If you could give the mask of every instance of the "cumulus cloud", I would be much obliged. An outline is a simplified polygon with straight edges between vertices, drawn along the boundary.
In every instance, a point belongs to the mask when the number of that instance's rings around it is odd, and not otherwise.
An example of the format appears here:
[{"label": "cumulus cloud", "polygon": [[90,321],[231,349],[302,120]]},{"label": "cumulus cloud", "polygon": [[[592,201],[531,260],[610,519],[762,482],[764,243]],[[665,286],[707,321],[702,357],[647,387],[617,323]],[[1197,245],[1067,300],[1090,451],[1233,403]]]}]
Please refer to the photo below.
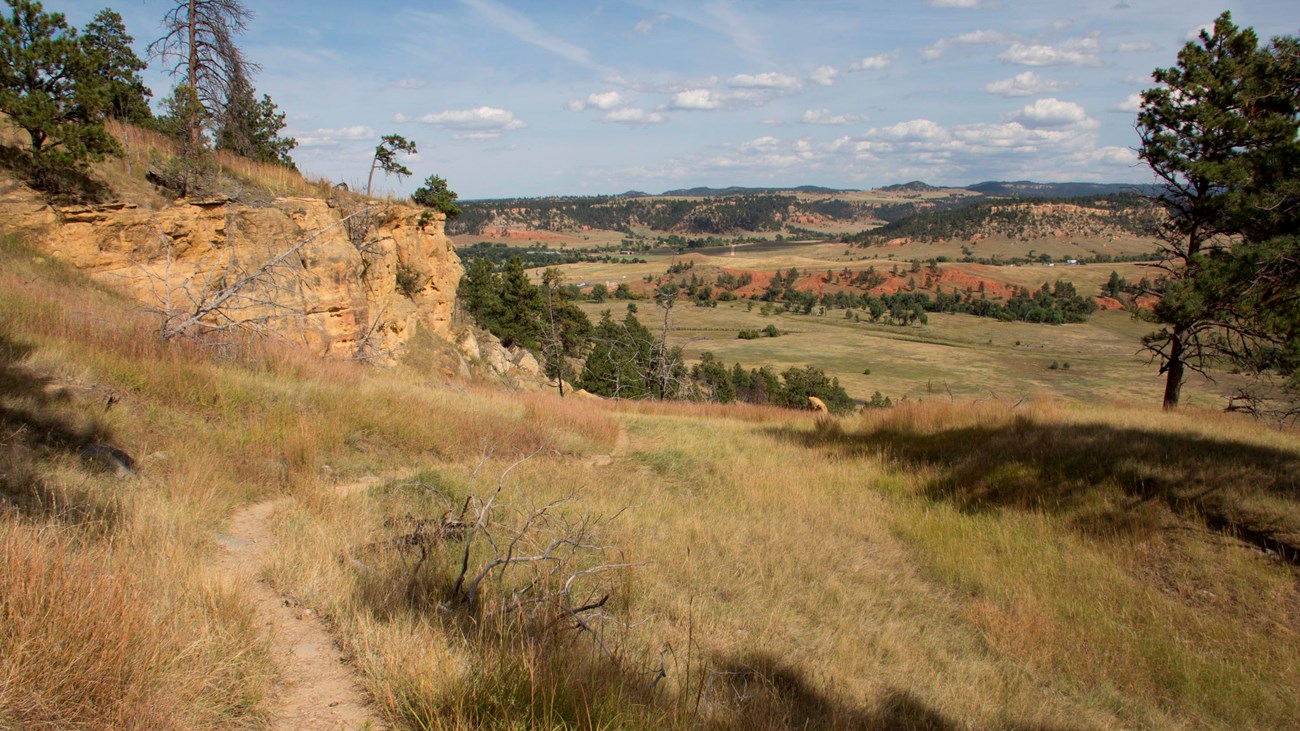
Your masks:
[{"label": "cumulus cloud", "polygon": [[726,81],[727,85],[733,88],[748,89],[764,89],[782,91],[792,91],[801,88],[802,82],[798,77],[774,72],[768,72],[757,74],[740,74],[732,77]]},{"label": "cumulus cloud", "polygon": [[1129,95],[1110,109],[1113,111],[1128,113],[1136,113],[1140,110],[1142,102],[1142,97],[1140,93],[1134,93]]},{"label": "cumulus cloud", "polygon": [[571,111],[582,111],[587,109],[610,110],[625,104],[626,100],[619,91],[608,91],[606,92],[592,93],[586,99],[570,101],[566,106]]},{"label": "cumulus cloud", "polygon": [[[1026,106],[1004,120],[945,126],[929,119],[919,118],[871,128],[857,136],[844,135],[826,143],[807,138],[787,141],[771,135],[726,145],[722,152],[710,155],[687,155],[663,162],[654,172],[640,171],[648,176],[699,179],[713,173],[726,180],[743,171],[753,180],[782,180],[794,170],[805,176],[809,171],[830,170],[847,179],[870,181],[917,178],[933,182],[968,182],[973,179],[1112,180],[1129,173],[1136,159],[1130,149],[1100,146],[1097,125],[1077,104],[1047,99]],[[814,116],[829,116],[822,110],[811,110]]]},{"label": "cumulus cloud", "polygon": [[985,86],[985,90],[990,93],[1007,97],[1021,97],[1063,91],[1076,86],[1072,83],[1050,80],[1042,78],[1032,71],[1026,71],[1011,78],[992,82]]},{"label": "cumulus cloud", "polygon": [[801,119],[802,124],[825,125],[844,125],[864,121],[868,118],[864,115],[850,114],[833,114],[827,109],[806,110]]},{"label": "cumulus cloud", "polygon": [[897,57],[897,51],[885,54],[879,54],[862,58],[850,65],[850,70],[855,71],[881,70],[889,67]]},{"label": "cumulus cloud", "polygon": [[646,34],[657,25],[670,19],[670,16],[666,14],[659,14],[649,18],[644,19],[638,22],[634,28],[634,32],[640,34]]},{"label": "cumulus cloud", "polygon": [[400,114],[396,115],[394,121],[398,123],[416,122],[456,131],[458,139],[490,139],[500,136],[503,131],[520,129],[526,126],[524,122],[515,118],[511,111],[487,106],[481,106],[473,109],[451,110],[428,114],[413,118]]},{"label": "cumulus cloud", "polygon": [[827,65],[823,65],[814,70],[810,75],[810,80],[819,85],[828,86],[833,84],[839,73],[834,67]]},{"label": "cumulus cloud", "polygon": [[881,139],[899,142],[933,142],[948,138],[948,132],[940,125],[928,119],[916,119],[897,123],[889,126],[871,129],[865,136],[869,139]]},{"label": "cumulus cloud", "polygon": [[602,121],[610,123],[640,125],[664,123],[665,118],[660,112],[651,112],[638,108],[630,108],[613,109],[603,116]]},{"label": "cumulus cloud", "polygon": [[363,125],[357,125],[348,127],[335,129],[317,129],[310,133],[295,135],[299,146],[304,148],[337,146],[340,142],[374,138],[378,136],[373,128]]},{"label": "cumulus cloud", "polygon": [[939,58],[952,48],[960,46],[977,45],[998,45],[1013,42],[1013,37],[998,31],[985,29],[968,32],[951,38],[942,39],[921,50],[920,55],[924,60],[934,60]]},{"label": "cumulus cloud", "polygon": [[721,107],[722,103],[718,96],[712,91],[708,89],[696,88],[675,93],[667,107],[672,109],[691,111],[713,110]]},{"label": "cumulus cloud", "polygon": [[999,60],[1020,65],[1037,66],[1069,65],[1098,66],[1103,64],[1098,55],[1100,48],[1096,36],[1085,36],[1078,38],[1067,39],[1058,45],[1035,43],[1014,42],[998,56]]},{"label": "cumulus cloud", "polygon": [[1095,126],[1095,121],[1091,120],[1082,106],[1073,102],[1063,101],[1053,98],[1042,98],[1016,112],[1011,116],[1025,126],[1032,128],[1048,128],[1075,125],[1088,125]]}]

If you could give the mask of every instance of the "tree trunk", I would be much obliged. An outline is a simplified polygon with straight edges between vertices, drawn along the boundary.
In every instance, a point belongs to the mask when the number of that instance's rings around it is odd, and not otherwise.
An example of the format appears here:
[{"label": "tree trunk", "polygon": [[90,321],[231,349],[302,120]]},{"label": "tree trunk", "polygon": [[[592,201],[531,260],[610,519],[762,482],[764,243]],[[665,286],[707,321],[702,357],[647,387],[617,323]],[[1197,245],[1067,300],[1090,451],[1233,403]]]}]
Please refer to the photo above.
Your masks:
[{"label": "tree trunk", "polygon": [[[189,0],[187,21],[188,25],[188,83],[197,96],[198,92],[198,69],[197,20],[197,0]],[[197,106],[191,108],[190,112],[189,127],[191,149],[197,149],[199,131]]]},{"label": "tree trunk", "polygon": [[1184,352],[1185,330],[1181,327],[1176,327],[1171,337],[1171,344],[1169,358],[1165,368],[1167,377],[1162,409],[1166,411],[1174,411],[1178,408],[1185,373]]}]

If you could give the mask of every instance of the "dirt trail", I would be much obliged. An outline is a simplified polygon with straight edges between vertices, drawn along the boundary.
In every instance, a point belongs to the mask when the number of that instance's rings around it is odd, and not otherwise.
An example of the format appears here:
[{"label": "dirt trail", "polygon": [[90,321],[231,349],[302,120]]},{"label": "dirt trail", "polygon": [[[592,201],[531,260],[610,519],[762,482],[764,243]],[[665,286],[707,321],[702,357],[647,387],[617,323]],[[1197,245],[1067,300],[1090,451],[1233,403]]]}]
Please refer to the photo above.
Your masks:
[{"label": "dirt trail", "polygon": [[[281,675],[275,693],[269,728],[283,731],[314,730],[330,731],[385,728],[367,705],[353,670],[344,664],[340,653],[321,620],[312,612],[285,598],[262,579],[260,572],[274,540],[269,527],[269,520],[280,500],[268,500],[243,507],[232,516],[228,534],[216,537],[223,550],[218,563],[219,572],[233,583],[243,588],[253,600],[271,638],[273,656]],[[344,493],[363,488],[365,483],[339,489]]]},{"label": "dirt trail", "polygon": [[629,441],[626,427],[620,424],[615,443],[611,452],[606,454],[597,455],[588,460],[587,467],[601,467],[610,465],[616,459],[625,455],[628,449]]}]

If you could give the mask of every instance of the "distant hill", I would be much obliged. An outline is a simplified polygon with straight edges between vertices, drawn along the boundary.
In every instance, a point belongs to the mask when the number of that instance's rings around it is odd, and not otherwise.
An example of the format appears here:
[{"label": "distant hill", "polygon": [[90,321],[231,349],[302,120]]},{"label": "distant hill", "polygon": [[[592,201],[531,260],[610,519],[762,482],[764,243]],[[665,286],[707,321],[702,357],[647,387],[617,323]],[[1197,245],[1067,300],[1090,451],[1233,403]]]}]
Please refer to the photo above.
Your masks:
[{"label": "distant hill", "polygon": [[[815,236],[821,230],[830,239],[847,230],[863,230],[854,240],[875,239],[868,229],[888,223],[893,227],[881,232],[897,236],[943,237],[980,229],[960,211],[991,200],[1056,201],[1132,197],[1141,187],[1123,184],[1006,182],[988,181],[964,188],[942,188],[917,180],[868,191],[846,190],[808,185],[790,188],[728,187],[698,187],[669,190],[659,196],[633,190],[620,195],[572,196],[462,201],[463,216],[448,223],[448,234],[507,238],[530,232],[618,231],[626,235],[647,230],[687,236],[712,236],[788,230],[802,236]],[[1143,223],[1122,224],[1124,230],[1143,228]],[[1123,203],[1125,210],[1138,204]]]},{"label": "distant hill", "polygon": [[1154,192],[1154,186],[1148,185],[1074,182],[1056,183],[1040,183],[1029,181],[988,181],[970,185],[965,189],[985,195],[1002,197],[1059,198],[1075,198],[1085,196],[1132,194],[1148,195]]},{"label": "distant hill", "polygon": [[1085,238],[1126,236],[1155,237],[1161,220],[1160,214],[1146,198],[1132,193],[1112,194],[1074,197],[1019,197],[1015,200],[983,198],[961,207],[938,208],[902,218],[875,229],[844,237],[847,242],[868,245],[882,244],[898,238],[928,243],[949,240],[975,240],[992,237],[1028,240],[1043,238],[1079,237]]},{"label": "distant hill", "polygon": [[890,185],[880,188],[879,191],[890,192],[929,192],[938,191],[943,189],[918,180],[914,180],[907,183]]},{"label": "distant hill", "polygon": [[665,191],[662,195],[666,197],[723,197],[730,196],[793,193],[800,193],[829,195],[846,192],[846,190],[816,186],[806,185],[797,187],[783,188],[763,188],[734,186],[723,188],[699,187]]}]

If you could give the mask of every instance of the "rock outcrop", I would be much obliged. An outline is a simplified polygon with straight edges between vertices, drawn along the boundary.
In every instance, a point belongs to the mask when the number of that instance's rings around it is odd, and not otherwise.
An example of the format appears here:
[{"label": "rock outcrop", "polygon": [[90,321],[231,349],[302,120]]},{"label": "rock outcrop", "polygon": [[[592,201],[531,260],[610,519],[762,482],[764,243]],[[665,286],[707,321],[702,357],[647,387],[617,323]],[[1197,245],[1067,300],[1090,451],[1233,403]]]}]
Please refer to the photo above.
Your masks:
[{"label": "rock outcrop", "polygon": [[261,269],[279,256],[282,260],[229,304],[226,312],[210,316],[195,332],[229,317],[285,337],[326,356],[394,359],[420,325],[442,338],[451,338],[455,290],[463,270],[444,229],[443,215],[393,203],[380,203],[349,219],[347,207],[357,211],[362,203],[283,197],[261,207],[224,200],[181,200],[159,210],[146,210],[127,203],[70,207],[49,206],[39,195],[10,179],[0,179],[0,230],[17,231],[49,253],[134,296],[161,316],[186,317],[198,301]]}]

